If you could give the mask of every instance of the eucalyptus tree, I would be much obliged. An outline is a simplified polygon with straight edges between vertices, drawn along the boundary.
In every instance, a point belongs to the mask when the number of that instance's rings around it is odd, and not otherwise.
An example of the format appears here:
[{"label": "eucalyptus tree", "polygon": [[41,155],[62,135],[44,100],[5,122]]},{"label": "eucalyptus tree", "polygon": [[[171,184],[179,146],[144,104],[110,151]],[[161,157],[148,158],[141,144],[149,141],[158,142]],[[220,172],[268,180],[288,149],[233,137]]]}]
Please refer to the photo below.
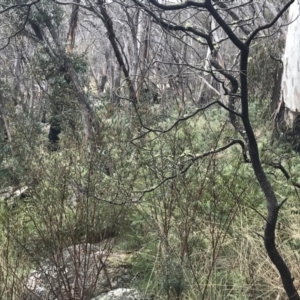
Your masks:
[{"label": "eucalyptus tree", "polygon": [[273,99],[277,106],[275,113],[275,126],[283,133],[283,137],[292,144],[295,149],[299,152],[299,143],[300,129],[299,125],[300,97],[299,74],[299,52],[300,46],[299,37],[300,19],[299,21],[300,5],[296,0],[291,6],[289,10],[288,27],[286,38],[284,54],[279,67],[279,72],[277,80],[277,87],[274,91]]}]

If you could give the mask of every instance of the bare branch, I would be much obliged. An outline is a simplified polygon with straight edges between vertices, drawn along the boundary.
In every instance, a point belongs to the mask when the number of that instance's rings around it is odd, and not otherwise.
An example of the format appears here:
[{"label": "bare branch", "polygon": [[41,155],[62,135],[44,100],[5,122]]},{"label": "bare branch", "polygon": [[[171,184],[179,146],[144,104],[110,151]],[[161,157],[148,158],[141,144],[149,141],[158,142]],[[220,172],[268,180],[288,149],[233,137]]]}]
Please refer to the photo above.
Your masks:
[{"label": "bare branch", "polygon": [[[283,174],[288,181],[291,177],[287,171],[282,165],[281,163],[269,163],[267,164],[275,168],[280,170]],[[293,186],[298,187],[296,188],[300,188],[300,184],[293,180],[291,182]]]},{"label": "bare branch", "polygon": [[164,10],[177,10],[186,8],[191,6],[194,7],[206,8],[206,2],[208,1],[203,2],[187,1],[184,2],[180,4],[170,5],[166,5],[162,4],[159,2],[155,0],[150,0],[148,1],[157,7]]},{"label": "bare branch", "polygon": [[[132,1],[141,7],[151,16],[152,16],[156,23],[162,26],[164,29],[169,30],[179,31],[186,32],[190,32],[196,35],[205,39],[211,51],[215,48],[214,47],[211,39],[210,36],[196,29],[191,26],[183,27],[185,26],[175,25],[171,24],[164,21],[160,18],[143,4],[139,1],[135,0]],[[157,1],[149,1],[153,4],[156,5]],[[176,6],[178,5],[173,5],[170,7]],[[188,2],[194,2],[192,1],[185,1]]]},{"label": "bare branch", "polygon": [[245,50],[247,47],[235,34],[230,27],[219,14],[212,4],[210,0],[206,0],[205,3],[206,3],[206,7],[207,9],[214,18],[216,21],[222,28],[226,33],[228,36],[228,37],[237,48],[241,50]]},{"label": "bare branch", "polygon": [[282,209],[281,208],[288,199],[289,198],[285,198],[280,204],[279,202],[278,210]]},{"label": "bare branch", "polygon": [[34,1],[29,3],[22,4],[18,4],[12,5],[6,8],[1,11],[0,10],[0,14],[4,13],[5,12],[15,8],[26,7],[30,7],[35,4],[41,1],[39,0]]},{"label": "bare branch", "polygon": [[[243,6],[241,5],[234,7],[228,7],[224,2],[220,1],[214,1],[216,0],[212,1],[215,2],[217,6],[218,6],[228,13],[232,18],[234,20],[237,22],[239,22],[241,21],[239,17],[233,10],[234,9],[238,7],[239,7]],[[245,26],[247,24],[243,24],[239,26],[246,35],[247,33],[247,35],[251,33],[250,29]],[[251,3],[254,0],[252,0],[245,4]],[[244,3],[243,5],[245,5]]]},{"label": "bare branch", "polygon": [[7,42],[4,46],[0,48],[0,51],[7,47],[10,43],[11,39],[16,36],[24,30],[26,25],[28,21],[31,8],[31,4],[29,7],[28,5],[28,8],[25,20],[20,30],[19,30],[9,37],[7,37]]},{"label": "bare branch", "polygon": [[161,186],[161,185],[170,180],[176,178],[181,175],[187,172],[194,162],[205,157],[219,153],[229,148],[234,145],[238,144],[241,145],[245,162],[249,163],[249,161],[246,155],[246,161],[245,158],[245,146],[243,141],[236,139],[237,140],[232,140],[231,142],[224,146],[204,153],[200,155],[191,158],[181,163],[191,162],[184,169],[177,173],[173,175],[166,177],[160,182],[156,185],[148,189],[139,191],[137,190],[132,193],[139,193],[143,195],[140,198],[140,199],[147,193],[153,192],[155,190]]},{"label": "bare branch", "polygon": [[291,0],[284,6],[273,20],[269,23],[259,27],[252,32],[245,43],[246,45],[250,45],[251,42],[259,32],[265,29],[267,29],[273,26],[277,21],[288,9],[295,0]]},{"label": "bare branch", "polygon": [[61,5],[72,5],[86,9],[90,11],[92,11],[92,9],[93,9],[91,5],[87,6],[89,5],[85,5],[77,2],[63,2],[56,0],[51,0],[55,3]]},{"label": "bare branch", "polygon": [[142,123],[141,124],[143,128],[147,130],[148,131],[139,136],[131,140],[131,142],[133,142],[143,137],[149,133],[151,132],[158,133],[166,133],[170,131],[176,126],[180,123],[189,119],[193,117],[199,113],[200,112],[205,110],[211,106],[215,104],[217,104],[221,106],[223,108],[231,113],[235,114],[236,116],[240,117],[242,116],[238,113],[232,110],[222,103],[221,101],[217,100],[215,101],[214,101],[201,108],[199,108],[191,114],[184,117],[178,119],[167,129],[163,130],[159,129],[155,129],[147,127],[147,126]]}]

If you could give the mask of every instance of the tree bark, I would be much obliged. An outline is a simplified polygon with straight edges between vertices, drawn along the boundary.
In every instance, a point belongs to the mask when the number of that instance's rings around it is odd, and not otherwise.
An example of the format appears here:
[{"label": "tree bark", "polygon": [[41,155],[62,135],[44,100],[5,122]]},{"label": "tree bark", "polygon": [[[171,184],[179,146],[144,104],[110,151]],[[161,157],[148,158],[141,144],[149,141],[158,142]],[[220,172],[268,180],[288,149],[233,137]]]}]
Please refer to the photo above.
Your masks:
[{"label": "tree bark", "polygon": [[293,128],[294,122],[300,111],[300,79],[299,81],[300,73],[300,20],[299,16],[300,10],[300,5],[298,2],[294,2],[290,8],[289,15],[289,24],[287,33],[286,38],[286,42],[285,51],[283,57],[283,71],[281,85],[281,99],[285,104],[286,109],[284,118],[286,123],[287,127]]},{"label": "tree bark", "polygon": [[277,99],[277,108],[274,114],[275,127],[273,137],[277,138],[279,137],[285,141],[290,143],[296,151],[300,152],[300,86],[300,37],[300,20],[299,16],[300,10],[300,5],[296,0],[290,7],[288,20],[289,24],[286,36],[286,42],[285,49],[282,61],[282,67],[280,65],[278,77],[281,81],[278,87],[274,87],[273,97],[272,101],[275,102]]},{"label": "tree bark", "polygon": [[[67,53],[71,53],[73,51],[75,44],[76,31],[77,27],[79,10],[79,6],[78,6],[74,4],[72,6],[72,11],[71,15],[69,28],[67,36],[67,44],[66,51]],[[80,0],[76,0],[75,3],[80,3]]]}]

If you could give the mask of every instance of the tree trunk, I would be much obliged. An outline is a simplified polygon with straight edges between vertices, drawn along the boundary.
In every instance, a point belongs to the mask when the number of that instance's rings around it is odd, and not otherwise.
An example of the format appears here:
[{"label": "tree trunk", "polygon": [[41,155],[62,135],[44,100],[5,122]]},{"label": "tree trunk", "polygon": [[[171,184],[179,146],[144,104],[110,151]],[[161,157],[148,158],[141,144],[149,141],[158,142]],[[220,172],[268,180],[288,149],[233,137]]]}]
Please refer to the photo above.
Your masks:
[{"label": "tree trunk", "polygon": [[285,139],[291,143],[298,152],[300,149],[299,145],[300,131],[300,79],[299,81],[300,73],[300,20],[299,16],[300,8],[300,4],[296,1],[290,6],[289,17],[289,24],[286,39],[285,51],[283,57],[283,70],[281,84],[280,101],[277,109],[276,124],[284,133]]},{"label": "tree trunk", "polygon": [[[75,42],[76,32],[78,20],[79,6],[78,6],[75,4],[73,4],[72,7],[72,12],[70,20],[69,28],[67,38],[67,43],[66,52],[68,53],[72,53],[75,45]],[[80,3],[80,0],[76,0],[75,3]]]}]

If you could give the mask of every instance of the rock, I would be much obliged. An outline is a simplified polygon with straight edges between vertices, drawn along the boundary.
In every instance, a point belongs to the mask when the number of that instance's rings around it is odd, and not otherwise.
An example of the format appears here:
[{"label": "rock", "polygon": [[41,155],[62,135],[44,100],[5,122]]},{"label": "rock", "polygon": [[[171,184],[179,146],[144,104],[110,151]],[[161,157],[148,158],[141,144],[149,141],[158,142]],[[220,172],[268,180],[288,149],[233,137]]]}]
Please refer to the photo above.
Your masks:
[{"label": "rock", "polygon": [[128,286],[133,276],[130,271],[130,265],[128,262],[129,254],[118,252],[112,252],[109,248],[109,242],[103,249],[100,245],[82,244],[68,247],[59,254],[53,255],[53,257],[46,259],[40,263],[38,268],[30,273],[25,284],[26,291],[24,299],[29,300],[56,300],[75,299],[88,300],[97,295],[109,292],[109,290],[123,288]]},{"label": "rock", "polygon": [[20,188],[17,188],[10,186],[5,189],[0,191],[0,201],[4,201],[6,205],[10,207],[14,207],[20,198],[25,198],[25,193],[28,189],[28,186],[24,186]]},{"label": "rock", "polygon": [[138,291],[134,289],[124,288],[118,288],[120,289],[113,290],[109,292],[104,295],[101,295],[91,299],[92,300],[148,300],[150,299]]}]

